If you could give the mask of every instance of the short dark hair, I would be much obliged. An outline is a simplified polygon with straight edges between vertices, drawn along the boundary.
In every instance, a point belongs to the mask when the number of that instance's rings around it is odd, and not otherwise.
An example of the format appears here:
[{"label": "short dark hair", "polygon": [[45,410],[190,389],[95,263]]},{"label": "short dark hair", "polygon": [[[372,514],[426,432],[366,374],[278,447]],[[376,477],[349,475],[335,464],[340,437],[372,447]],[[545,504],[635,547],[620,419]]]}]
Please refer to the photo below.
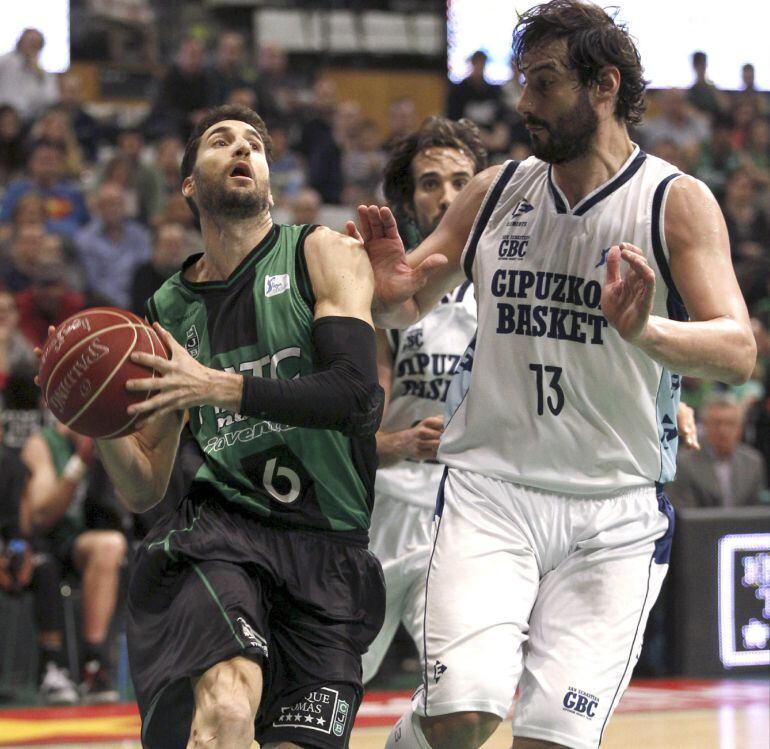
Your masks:
[{"label": "short dark hair", "polygon": [[615,116],[629,124],[639,124],[646,108],[645,93],[647,82],[644,78],[639,52],[625,26],[618,23],[599,6],[578,0],[554,0],[533,7],[520,16],[513,35],[512,54],[518,69],[523,71],[523,57],[536,46],[564,39],[567,43],[567,65],[577,73],[581,85],[586,86],[598,82],[601,69],[608,65],[618,67],[621,77],[615,108]]},{"label": "short dark hair", "polygon": [[707,64],[707,54],[701,50],[693,52],[691,59],[693,65],[699,64],[703,64],[703,65]]},{"label": "short dark hair", "polygon": [[[182,182],[193,172],[197,158],[198,147],[203,133],[215,124],[221,121],[230,120],[240,121],[250,125],[257,131],[264,145],[266,156],[269,162],[272,155],[272,143],[266,126],[262,118],[254,111],[246,107],[234,105],[223,105],[206,111],[193,130],[186,144],[180,168]],[[197,207],[192,199],[186,198],[188,204],[196,217],[198,217]]]},{"label": "short dark hair", "polygon": [[487,166],[487,151],[483,144],[480,131],[472,121],[465,119],[455,121],[442,116],[432,116],[423,121],[419,128],[395,143],[384,168],[383,187],[385,196],[390,206],[397,215],[403,215],[405,205],[409,205],[412,201],[415,188],[411,165],[416,155],[428,148],[436,147],[455,148],[471,158],[474,163],[474,173],[479,172]]}]

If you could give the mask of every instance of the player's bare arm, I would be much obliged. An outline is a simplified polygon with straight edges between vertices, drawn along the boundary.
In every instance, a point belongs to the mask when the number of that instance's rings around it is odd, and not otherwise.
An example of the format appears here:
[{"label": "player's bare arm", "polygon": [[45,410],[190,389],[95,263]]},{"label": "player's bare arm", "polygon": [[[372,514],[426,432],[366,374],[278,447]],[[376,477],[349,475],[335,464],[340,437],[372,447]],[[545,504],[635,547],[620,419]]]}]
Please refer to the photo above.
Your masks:
[{"label": "player's bare arm", "polygon": [[[436,459],[440,437],[443,430],[443,417],[435,416],[423,419],[410,428],[391,432],[380,430],[376,433],[377,451],[380,468],[386,467],[406,458],[417,460]],[[376,333],[377,339],[377,365],[379,382],[385,393],[383,417],[387,414],[392,386],[393,374],[393,353],[387,339],[386,331],[378,329]]]},{"label": "player's bare arm", "polygon": [[[608,255],[607,274],[602,296],[602,309],[608,320],[625,339],[641,348],[654,359],[670,369],[679,373],[733,383],[745,382],[753,370],[756,358],[756,348],[747,310],[732,267],[728,237],[721,211],[709,190],[698,180],[685,176],[672,183],[666,205],[664,223],[665,238],[669,249],[672,278],[689,313],[690,322],[681,322],[650,315],[656,276],[638,249],[626,243],[613,247]],[[627,263],[626,273],[621,276],[621,259]]]},{"label": "player's bare arm", "polygon": [[500,170],[499,165],[480,172],[473,178],[452,203],[436,229],[414,250],[407,255],[397,231],[395,219],[390,209],[376,206],[359,206],[358,211],[362,237],[373,268],[375,280],[375,300],[373,311],[375,323],[382,327],[404,328],[414,323],[434,308],[443,295],[459,284],[463,277],[460,258],[485,195]]}]

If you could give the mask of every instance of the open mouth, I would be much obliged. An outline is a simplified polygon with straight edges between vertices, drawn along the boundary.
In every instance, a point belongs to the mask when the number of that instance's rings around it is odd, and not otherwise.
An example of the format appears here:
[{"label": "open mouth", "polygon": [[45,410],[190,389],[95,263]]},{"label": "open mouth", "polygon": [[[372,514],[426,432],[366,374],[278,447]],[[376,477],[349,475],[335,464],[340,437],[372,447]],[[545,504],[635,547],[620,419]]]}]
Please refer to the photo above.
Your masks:
[{"label": "open mouth", "polygon": [[248,165],[242,162],[238,162],[233,168],[230,173],[229,177],[240,178],[244,178],[252,181],[253,179],[251,171]]}]

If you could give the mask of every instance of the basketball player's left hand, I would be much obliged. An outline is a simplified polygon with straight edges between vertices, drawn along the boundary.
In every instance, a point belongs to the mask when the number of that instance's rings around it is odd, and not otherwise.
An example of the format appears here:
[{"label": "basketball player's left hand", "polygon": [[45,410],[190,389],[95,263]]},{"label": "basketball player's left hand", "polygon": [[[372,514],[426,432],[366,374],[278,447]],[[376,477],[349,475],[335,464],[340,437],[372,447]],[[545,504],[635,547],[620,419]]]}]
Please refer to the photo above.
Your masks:
[{"label": "basketball player's left hand", "polygon": [[[628,243],[622,243],[611,248],[607,256],[607,269],[601,297],[601,306],[604,316],[626,341],[635,343],[644,332],[652,310],[655,287],[655,274],[640,249]],[[621,275],[621,259],[627,263],[625,273]]]},{"label": "basketball player's left hand", "polygon": [[[238,407],[241,395],[240,377],[203,366],[197,361],[165,330],[157,322],[152,325],[170,353],[169,359],[140,352],[131,354],[131,361],[156,372],[154,377],[126,381],[126,388],[131,391],[159,391],[155,395],[142,402],[129,406],[128,413],[155,417],[195,406],[214,405],[231,410]],[[232,398],[227,397],[232,389]]]}]

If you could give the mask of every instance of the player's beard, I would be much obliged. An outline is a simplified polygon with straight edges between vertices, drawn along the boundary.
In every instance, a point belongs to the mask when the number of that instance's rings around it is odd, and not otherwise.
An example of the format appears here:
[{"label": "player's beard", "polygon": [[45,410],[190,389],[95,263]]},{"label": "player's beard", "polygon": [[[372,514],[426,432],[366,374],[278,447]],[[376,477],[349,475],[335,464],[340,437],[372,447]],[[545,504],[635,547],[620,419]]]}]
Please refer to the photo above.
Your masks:
[{"label": "player's beard", "polygon": [[208,179],[198,172],[195,176],[197,187],[197,195],[201,211],[212,216],[219,216],[231,219],[244,219],[261,215],[269,209],[269,186],[254,180],[252,188],[230,187],[225,183],[210,178]]},{"label": "player's beard", "polygon": [[542,126],[547,132],[548,138],[540,141],[536,134],[530,133],[533,152],[536,157],[551,164],[559,164],[574,160],[583,156],[588,152],[598,125],[598,118],[590,103],[587,90],[583,89],[575,105],[567,112],[559,116],[553,125],[544,120],[533,116],[527,117],[527,124]]}]

